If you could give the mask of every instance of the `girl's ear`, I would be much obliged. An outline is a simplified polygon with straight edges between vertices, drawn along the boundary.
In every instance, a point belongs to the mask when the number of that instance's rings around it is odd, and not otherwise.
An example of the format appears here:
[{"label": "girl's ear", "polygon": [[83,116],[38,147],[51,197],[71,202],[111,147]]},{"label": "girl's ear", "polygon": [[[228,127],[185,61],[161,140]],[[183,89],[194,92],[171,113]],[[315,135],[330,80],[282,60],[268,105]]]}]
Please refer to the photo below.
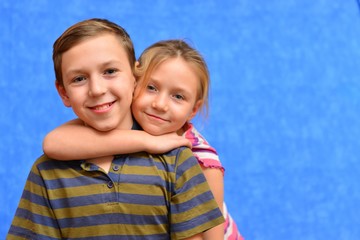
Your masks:
[{"label": "girl's ear", "polygon": [[188,119],[189,122],[193,117],[195,117],[199,110],[199,109],[201,106],[203,102],[202,100],[198,100],[194,105],[194,106],[190,115]]},{"label": "girl's ear", "polygon": [[134,70],[134,75],[133,73],[134,77],[134,87],[133,96],[135,91],[135,90],[138,84],[138,80],[136,75],[138,74],[136,74],[137,70],[136,69],[138,68],[140,64],[138,60],[137,62],[136,60]]},{"label": "girl's ear", "polygon": [[60,96],[62,100],[64,105],[67,107],[71,107],[71,103],[65,89],[63,85],[61,85],[56,79],[55,81],[55,85],[59,95]]},{"label": "girl's ear", "polygon": [[135,68],[139,67],[140,64],[139,61],[136,61],[135,64]]}]

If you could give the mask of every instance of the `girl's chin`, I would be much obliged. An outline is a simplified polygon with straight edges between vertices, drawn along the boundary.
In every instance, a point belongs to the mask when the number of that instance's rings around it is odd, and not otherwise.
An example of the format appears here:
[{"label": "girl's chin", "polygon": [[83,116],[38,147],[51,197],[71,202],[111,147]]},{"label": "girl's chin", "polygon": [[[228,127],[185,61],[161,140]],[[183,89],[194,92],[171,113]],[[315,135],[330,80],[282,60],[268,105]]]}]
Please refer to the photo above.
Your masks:
[{"label": "girl's chin", "polygon": [[158,136],[174,132],[172,131],[165,131],[164,129],[158,130],[160,129],[154,129],[146,128],[148,129],[143,129],[148,133],[152,135],[157,136]]}]

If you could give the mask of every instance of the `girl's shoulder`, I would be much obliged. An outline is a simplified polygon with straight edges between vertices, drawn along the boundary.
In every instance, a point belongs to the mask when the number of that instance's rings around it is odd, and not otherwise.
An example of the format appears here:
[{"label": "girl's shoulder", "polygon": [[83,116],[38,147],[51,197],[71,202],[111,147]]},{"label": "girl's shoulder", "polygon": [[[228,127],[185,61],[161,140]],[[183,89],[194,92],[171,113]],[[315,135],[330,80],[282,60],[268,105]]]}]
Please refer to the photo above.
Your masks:
[{"label": "girl's shoulder", "polygon": [[189,123],[188,123],[184,125],[184,132],[183,136],[189,140],[192,144],[192,151],[194,155],[202,166],[206,168],[217,168],[224,172],[224,169],[221,163],[217,152],[216,149],[211,146],[207,141],[195,128],[193,124]]},{"label": "girl's shoulder", "polygon": [[192,144],[194,146],[200,145],[202,144],[209,145],[209,144],[206,140],[197,130],[194,126],[194,125],[190,123],[186,123],[183,128],[184,132],[183,136],[189,140]]}]

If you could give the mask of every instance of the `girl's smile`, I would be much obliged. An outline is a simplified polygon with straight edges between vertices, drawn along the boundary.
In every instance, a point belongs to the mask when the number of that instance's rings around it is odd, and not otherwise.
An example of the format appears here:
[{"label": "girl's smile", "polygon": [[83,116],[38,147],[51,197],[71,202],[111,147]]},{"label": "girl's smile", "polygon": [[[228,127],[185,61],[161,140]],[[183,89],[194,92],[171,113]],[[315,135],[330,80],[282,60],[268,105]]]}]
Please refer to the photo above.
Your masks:
[{"label": "girl's smile", "polygon": [[155,135],[160,135],[172,132],[177,132],[188,121],[196,114],[199,105],[196,94],[199,86],[198,81],[198,77],[190,64],[181,58],[169,58],[151,72],[149,80],[145,79],[139,81],[147,81],[146,89],[138,90],[139,91],[134,100],[132,106],[133,115],[137,121],[146,132]]}]

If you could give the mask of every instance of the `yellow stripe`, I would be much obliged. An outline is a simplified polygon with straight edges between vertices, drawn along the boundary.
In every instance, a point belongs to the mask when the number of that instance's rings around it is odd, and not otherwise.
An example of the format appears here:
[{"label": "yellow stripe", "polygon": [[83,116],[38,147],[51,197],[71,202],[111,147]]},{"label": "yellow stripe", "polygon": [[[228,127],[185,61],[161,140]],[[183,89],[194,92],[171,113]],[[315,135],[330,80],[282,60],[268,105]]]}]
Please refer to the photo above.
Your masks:
[{"label": "yellow stripe", "polygon": [[14,226],[18,226],[27,229],[29,229],[36,233],[40,235],[43,235],[54,238],[58,238],[60,237],[60,233],[58,229],[55,229],[55,228],[37,224],[25,219],[15,216],[12,225]]},{"label": "yellow stripe", "polygon": [[151,206],[151,207],[144,205],[132,204],[128,204],[116,202],[111,204],[107,203],[94,205],[58,209],[54,210],[54,213],[57,217],[57,219],[70,218],[68,217],[74,218],[91,216],[105,214],[114,214],[112,213],[121,214],[128,214],[148,216],[161,215],[168,215],[168,210],[166,206]]},{"label": "yellow stripe", "polygon": [[224,222],[224,218],[222,217],[220,217],[212,221],[191,229],[185,231],[172,234],[171,239],[180,239],[187,238],[191,236],[193,236],[199,233],[203,232],[220,224]]},{"label": "yellow stripe", "polygon": [[6,240],[28,240],[28,238],[25,238],[20,236],[9,234],[8,233]]},{"label": "yellow stripe", "polygon": [[172,223],[180,223],[184,221],[186,219],[192,219],[196,217],[200,216],[217,208],[218,208],[217,204],[213,201],[207,201],[188,210],[180,213],[172,213],[171,220],[172,218]]},{"label": "yellow stripe", "polygon": [[21,208],[27,210],[32,214],[36,214],[47,217],[51,218],[55,217],[52,214],[52,210],[45,206],[42,206],[25,199],[21,199],[19,204],[19,208]]},{"label": "yellow stripe", "polygon": [[66,238],[81,238],[101,236],[105,236],[110,233],[117,236],[126,235],[133,235],[139,233],[146,233],[146,235],[167,233],[167,225],[139,225],[117,224],[113,224],[111,225],[98,225],[89,227],[71,228],[66,228],[62,229],[63,237]]},{"label": "yellow stripe", "polygon": [[91,171],[91,172],[83,170],[77,170],[70,168],[63,168],[65,169],[58,168],[54,168],[56,169],[45,170],[41,170],[42,176],[42,177],[45,181],[49,180],[66,179],[71,179],[79,177],[91,177],[91,178],[99,176],[103,174],[99,171]]},{"label": "yellow stripe", "polygon": [[53,200],[64,198],[70,198],[75,197],[88,196],[94,194],[110,193],[109,192],[109,190],[104,181],[104,183],[102,184],[97,184],[80,186],[63,188],[55,189],[48,189],[47,191],[50,199]]},{"label": "yellow stripe", "polygon": [[192,199],[197,197],[199,195],[207,192],[210,191],[207,182],[202,182],[204,183],[198,184],[196,188],[193,188],[193,187],[189,189],[185,192],[182,192],[178,194],[175,196],[173,196],[172,201],[173,204],[180,204],[188,201]]}]

